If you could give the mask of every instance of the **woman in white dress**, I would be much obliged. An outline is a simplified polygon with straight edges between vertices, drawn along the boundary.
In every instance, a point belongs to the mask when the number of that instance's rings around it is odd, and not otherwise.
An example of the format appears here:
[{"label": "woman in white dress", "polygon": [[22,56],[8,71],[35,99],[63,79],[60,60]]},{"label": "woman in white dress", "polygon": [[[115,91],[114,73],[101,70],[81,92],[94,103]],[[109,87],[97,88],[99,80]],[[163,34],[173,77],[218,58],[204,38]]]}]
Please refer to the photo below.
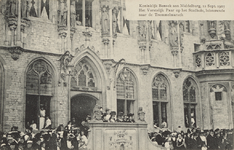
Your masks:
[{"label": "woman in white dress", "polygon": [[84,131],[81,131],[79,145],[79,150],[87,150],[87,142],[88,142],[87,138],[84,134]]},{"label": "woman in white dress", "polygon": [[46,113],[44,108],[43,105],[40,109],[40,119],[39,126],[39,130],[43,129],[45,124],[45,115]]}]

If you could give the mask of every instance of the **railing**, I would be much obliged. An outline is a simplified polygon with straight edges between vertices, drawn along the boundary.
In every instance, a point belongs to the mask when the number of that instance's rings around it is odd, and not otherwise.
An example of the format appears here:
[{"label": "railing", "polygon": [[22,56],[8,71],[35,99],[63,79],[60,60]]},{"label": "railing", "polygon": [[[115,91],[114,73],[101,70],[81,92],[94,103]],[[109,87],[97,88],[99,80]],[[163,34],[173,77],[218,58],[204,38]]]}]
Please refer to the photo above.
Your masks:
[{"label": "railing", "polygon": [[234,45],[232,42],[225,40],[217,40],[205,41],[205,39],[204,39],[201,44],[194,44],[194,46],[195,52],[193,53],[194,59],[194,63],[195,69],[196,71],[205,70],[209,70],[226,69],[230,69],[234,68],[234,64],[233,60],[234,56]]}]

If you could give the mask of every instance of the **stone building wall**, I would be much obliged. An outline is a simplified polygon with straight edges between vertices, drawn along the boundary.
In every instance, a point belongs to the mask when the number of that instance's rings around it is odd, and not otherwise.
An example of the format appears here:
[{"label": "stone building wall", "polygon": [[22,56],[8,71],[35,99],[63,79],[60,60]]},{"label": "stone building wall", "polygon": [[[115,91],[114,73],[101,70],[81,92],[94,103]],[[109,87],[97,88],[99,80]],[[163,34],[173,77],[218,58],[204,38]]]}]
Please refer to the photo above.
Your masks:
[{"label": "stone building wall", "polygon": [[[135,113],[137,113],[138,107],[142,107],[146,114],[146,120],[149,130],[153,130],[152,84],[153,79],[156,75],[161,74],[168,80],[169,88],[169,100],[167,109],[168,113],[168,124],[170,129],[176,129],[179,125],[185,130],[183,91],[183,84],[186,78],[191,77],[195,82],[198,88],[196,111],[196,116],[197,126],[204,129],[208,129],[216,127],[212,120],[216,117],[225,119],[218,122],[217,126],[225,128],[232,128],[234,123],[229,121],[228,126],[224,126],[223,121],[227,119],[231,120],[234,115],[227,113],[224,109],[220,109],[222,104],[231,112],[233,111],[233,102],[231,102],[231,97],[233,89],[233,79],[232,74],[234,63],[234,57],[233,49],[230,49],[230,66],[220,69],[227,69],[227,72],[220,71],[215,65],[213,69],[218,72],[208,72],[204,69],[200,72],[196,70],[194,55],[195,50],[194,43],[201,44],[201,39],[211,40],[208,27],[207,21],[189,21],[190,32],[183,32],[182,41],[183,49],[181,55],[181,66],[179,56],[175,57],[177,64],[173,60],[173,55],[169,40],[170,36],[169,32],[170,28],[169,21],[161,21],[161,37],[158,39],[145,40],[139,42],[139,33],[138,28],[140,24],[137,20],[130,21],[130,36],[127,32],[121,33],[117,33],[117,37],[111,37],[102,34],[100,18],[102,14],[98,7],[94,7],[97,14],[94,27],[75,26],[75,31],[71,36],[71,42],[68,35],[64,41],[59,33],[56,15],[59,4],[54,3],[55,5],[49,8],[51,11],[49,19],[44,18],[28,17],[30,23],[19,33],[16,27],[16,35],[12,36],[8,25],[5,21],[3,12],[5,5],[2,4],[0,15],[0,41],[0,61],[4,59],[4,71],[5,75],[4,80],[4,97],[3,101],[4,106],[3,115],[3,131],[9,130],[12,125],[18,126],[20,130],[24,129],[26,98],[26,72],[28,67],[34,60],[41,59],[45,60],[51,65],[54,70],[55,76],[54,81],[54,94],[51,100],[51,111],[50,113],[54,127],[62,123],[65,125],[70,118],[70,97],[71,96],[69,76],[63,81],[60,77],[61,70],[59,58],[68,50],[77,60],[73,64],[75,64],[84,58],[92,57],[92,65],[100,75],[102,80],[101,94],[96,97],[103,99],[97,102],[105,107],[111,107],[111,109],[116,110],[116,90],[113,85],[116,77],[123,68],[123,61],[114,73],[114,67],[121,59],[125,59],[126,65],[133,73],[137,82],[137,95]],[[223,102],[218,107],[219,111],[214,112],[215,117],[212,117],[212,101],[215,97],[210,95],[210,85],[223,83],[227,84],[227,94],[225,98],[227,103]],[[22,54],[17,58],[12,58],[13,54],[10,53],[13,48],[17,54],[17,48],[22,49]],[[20,41],[16,41],[15,45],[7,44],[6,40],[10,41],[12,37],[18,39],[20,34]],[[230,28],[232,40],[234,37],[234,26],[232,20]],[[219,40],[223,35],[222,30],[217,30],[217,39],[212,41]],[[223,28],[222,21],[217,21],[217,29]],[[142,52],[145,52],[147,59],[143,63],[142,58]],[[104,38],[114,41],[105,45]],[[147,45],[145,49],[140,48],[141,42]],[[82,51],[89,53],[86,56]],[[98,5],[98,0],[93,1]],[[91,36],[85,35],[89,32]],[[17,44],[22,41],[22,45]]]}]

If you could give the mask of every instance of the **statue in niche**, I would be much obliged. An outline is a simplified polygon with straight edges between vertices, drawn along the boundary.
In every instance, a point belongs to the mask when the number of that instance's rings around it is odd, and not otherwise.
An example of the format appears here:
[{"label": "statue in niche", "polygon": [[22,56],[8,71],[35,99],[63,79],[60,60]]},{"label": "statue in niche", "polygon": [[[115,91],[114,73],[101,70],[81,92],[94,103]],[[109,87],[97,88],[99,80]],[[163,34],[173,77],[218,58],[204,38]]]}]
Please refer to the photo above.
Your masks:
[{"label": "statue in niche", "polygon": [[224,21],[224,27],[225,41],[224,42],[225,48],[233,48],[234,46],[234,42],[231,38],[230,23],[230,21]]},{"label": "statue in niche", "polygon": [[29,3],[30,2],[26,1],[26,17],[29,17],[30,15],[30,10]]},{"label": "statue in niche", "polygon": [[[71,3],[71,27],[75,27],[76,21],[76,13],[75,4],[75,0],[72,0]],[[78,17],[78,19],[79,19],[79,18]]]},{"label": "statue in niche", "polygon": [[59,24],[63,26],[66,26],[67,24],[67,5],[66,7],[65,2],[66,1],[62,0],[60,2],[60,20]]},{"label": "statue in niche", "polygon": [[224,31],[226,39],[227,40],[231,40],[230,29],[230,21],[224,21]]},{"label": "statue in niche", "polygon": [[140,21],[139,24],[139,29],[138,27],[139,31],[138,34],[139,32],[139,40],[142,41],[146,41],[146,27],[144,22],[142,21]]},{"label": "statue in niche", "polygon": [[148,22],[148,36],[149,40],[151,40],[153,36],[153,22],[154,21],[150,20]]},{"label": "statue in niche", "polygon": [[5,12],[7,16],[16,16],[16,0],[8,0],[7,3],[6,8],[6,12]]},{"label": "statue in niche", "polygon": [[23,0],[21,3],[21,14],[22,18],[26,18],[27,14],[26,16],[27,8],[27,1]]},{"label": "statue in niche", "polygon": [[150,39],[153,38],[151,39],[156,39],[155,31],[156,33],[155,25],[155,21],[151,20],[150,22],[149,20],[150,25],[150,29],[151,33],[150,31],[151,35],[150,33]]},{"label": "statue in niche", "polygon": [[171,47],[178,47],[178,35],[176,25],[178,24],[174,21],[172,21],[169,23],[170,27],[169,40],[169,42]]},{"label": "statue in niche", "polygon": [[67,26],[67,7],[65,5],[62,16],[62,21],[61,21],[63,26]]},{"label": "statue in niche", "polygon": [[216,36],[216,22],[214,21],[208,21],[208,28],[209,30],[208,31],[212,39],[213,38]]},{"label": "statue in niche", "polygon": [[113,36],[116,36],[117,20],[117,16],[116,18],[117,10],[115,7],[112,11],[112,30]]},{"label": "statue in niche", "polygon": [[10,14],[13,16],[17,15],[16,14],[16,0],[10,0]]},{"label": "statue in niche", "polygon": [[102,8],[102,33],[104,34],[108,34],[109,32],[109,20],[108,7],[104,6]]},{"label": "statue in niche", "polygon": [[32,0],[31,4],[32,2],[32,4],[31,8],[29,12],[29,15],[35,17],[37,17],[36,11],[34,6],[35,2],[36,1]]}]

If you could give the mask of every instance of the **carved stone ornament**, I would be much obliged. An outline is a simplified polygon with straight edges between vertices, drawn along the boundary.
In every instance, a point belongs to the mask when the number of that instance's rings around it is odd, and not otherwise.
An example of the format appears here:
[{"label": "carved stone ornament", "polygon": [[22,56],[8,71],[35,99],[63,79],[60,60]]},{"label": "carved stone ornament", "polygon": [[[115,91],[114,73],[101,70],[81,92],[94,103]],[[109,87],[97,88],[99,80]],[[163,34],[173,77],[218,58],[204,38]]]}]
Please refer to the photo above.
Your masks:
[{"label": "carved stone ornament", "polygon": [[145,122],[145,112],[144,112],[142,107],[139,107],[138,114],[138,121],[141,122]]},{"label": "carved stone ornament", "polygon": [[175,78],[178,78],[180,73],[181,69],[177,69],[173,70],[173,72],[175,76]]},{"label": "carved stone ornament", "polygon": [[10,29],[11,30],[15,30],[17,26],[17,18],[15,17],[9,17],[7,18],[8,26]]},{"label": "carved stone ornament", "polygon": [[85,36],[85,41],[90,41],[90,39],[92,36],[91,32],[87,30],[89,29],[87,28],[86,27],[86,31],[81,32],[83,33],[83,36]]},{"label": "carved stone ornament", "polygon": [[147,74],[149,70],[149,66],[148,65],[146,66],[142,66],[140,67],[142,71],[143,75],[147,75]]},{"label": "carved stone ornament", "polygon": [[172,50],[171,52],[173,56],[177,56],[178,54],[178,49],[174,49],[176,50]]},{"label": "carved stone ornament", "polygon": [[125,130],[118,130],[120,131],[116,131],[115,130],[114,135],[110,135],[108,142],[110,147],[108,148],[112,149],[125,150],[123,149],[129,150],[133,150],[133,138],[131,134],[132,133],[129,133]]},{"label": "carved stone ornament", "polygon": [[102,112],[100,108],[102,108],[97,105],[96,104],[93,110],[93,117],[92,121],[97,122],[102,122]]},{"label": "carved stone ornament", "polygon": [[104,64],[104,65],[108,74],[110,74],[110,71],[112,67],[112,62],[111,61],[107,61],[102,63]]},{"label": "carved stone ornament", "polygon": [[25,27],[29,27],[30,25],[30,20],[29,20],[25,18],[23,19],[21,19],[21,31],[24,32]]},{"label": "carved stone ornament", "polygon": [[223,42],[221,41],[214,41],[204,44],[206,45],[206,49],[209,50],[218,50],[223,49]]},{"label": "carved stone ornament", "polygon": [[142,41],[144,42],[141,41],[138,41],[139,49],[142,51],[146,50],[147,47],[146,44],[147,46],[146,42]]},{"label": "carved stone ornament", "polygon": [[66,75],[70,74],[69,69],[68,71],[68,66],[71,61],[72,60],[74,56],[71,55],[69,51],[66,51],[60,58],[58,61],[60,61],[60,75],[63,80],[65,80]]},{"label": "carved stone ornament", "polygon": [[87,49],[88,49],[96,53],[97,54],[99,54],[99,51],[95,51],[95,47],[93,46],[87,46],[86,48],[84,44],[83,44],[79,47],[81,48],[77,47],[75,50],[75,55],[76,55],[81,52]]},{"label": "carved stone ornament", "polygon": [[106,38],[101,41],[105,44],[103,45],[108,45],[110,41],[108,38]]},{"label": "carved stone ornament", "polygon": [[11,54],[12,59],[15,60],[19,59],[19,57],[23,51],[23,48],[22,48],[18,46],[14,47],[9,47],[8,49]]},{"label": "carved stone ornament", "polygon": [[58,26],[58,30],[60,37],[65,38],[67,35],[67,27],[65,26]]}]

